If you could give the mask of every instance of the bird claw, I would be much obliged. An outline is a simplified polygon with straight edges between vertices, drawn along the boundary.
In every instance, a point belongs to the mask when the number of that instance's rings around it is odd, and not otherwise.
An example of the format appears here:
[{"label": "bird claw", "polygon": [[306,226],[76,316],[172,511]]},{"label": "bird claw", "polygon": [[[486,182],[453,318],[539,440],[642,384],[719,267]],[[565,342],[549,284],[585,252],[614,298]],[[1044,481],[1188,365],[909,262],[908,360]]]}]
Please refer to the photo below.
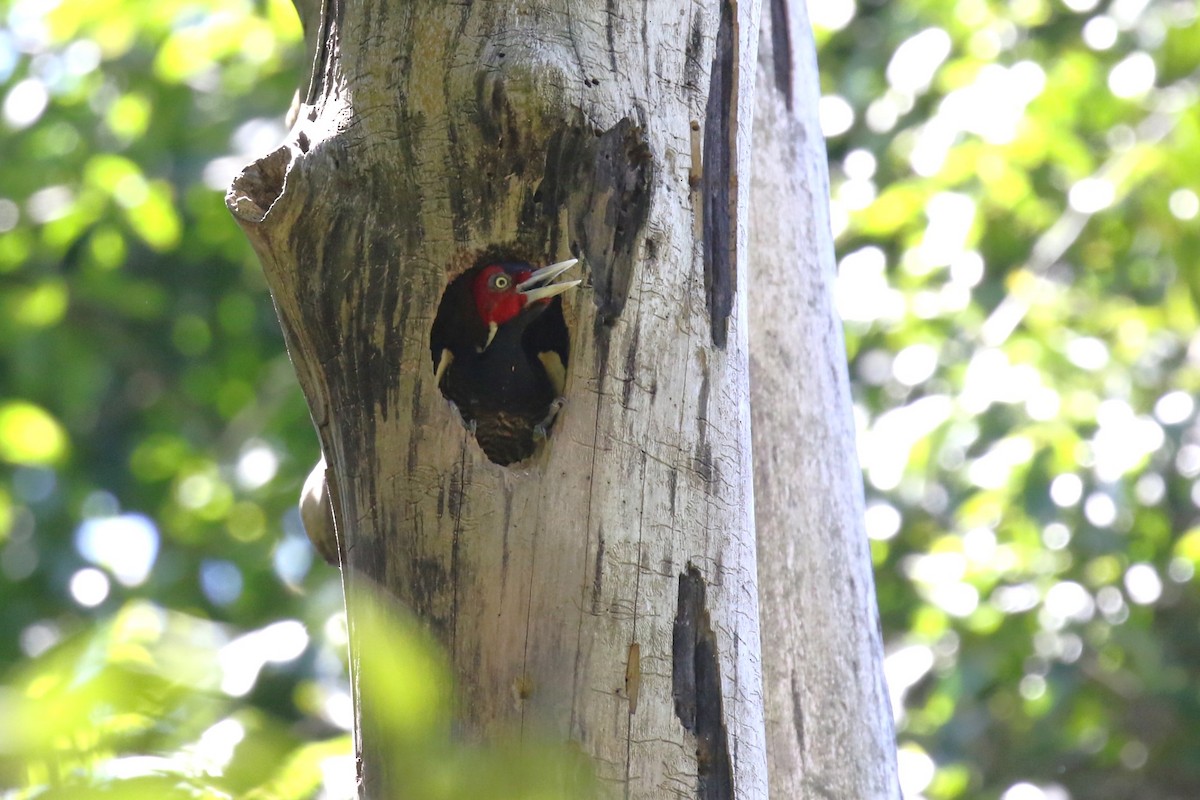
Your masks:
[{"label": "bird claw", "polygon": [[448,404],[453,412],[460,420],[464,426],[471,435],[475,434],[477,423],[476,419],[469,419],[454,401],[449,401]]},{"label": "bird claw", "polygon": [[559,397],[550,404],[549,411],[546,417],[534,427],[533,435],[535,439],[543,439],[547,438],[549,429],[560,410],[566,402],[564,397]]}]

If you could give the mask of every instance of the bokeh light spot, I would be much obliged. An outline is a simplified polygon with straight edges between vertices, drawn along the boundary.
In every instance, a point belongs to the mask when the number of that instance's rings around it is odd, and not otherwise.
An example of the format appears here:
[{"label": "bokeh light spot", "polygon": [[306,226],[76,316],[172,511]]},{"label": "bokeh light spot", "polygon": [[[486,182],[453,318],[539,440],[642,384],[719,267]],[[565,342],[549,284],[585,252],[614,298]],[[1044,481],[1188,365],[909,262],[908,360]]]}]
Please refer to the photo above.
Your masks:
[{"label": "bokeh light spot", "polygon": [[110,590],[110,585],[107,577],[101,570],[89,567],[81,569],[74,573],[69,582],[69,591],[76,602],[85,607],[96,607],[107,598]]},{"label": "bokeh light spot", "polygon": [[808,0],[807,9],[811,25],[815,28],[831,31],[838,31],[847,26],[856,14],[856,5],[855,0]]},{"label": "bokeh light spot", "polygon": [[1107,366],[1109,359],[1109,353],[1107,345],[1100,339],[1093,337],[1077,337],[1070,340],[1066,348],[1066,356],[1071,363],[1084,370],[1097,371]]},{"label": "bokeh light spot", "polygon": [[1043,532],[1042,539],[1047,548],[1051,550],[1062,550],[1070,543],[1071,537],[1070,529],[1065,525],[1058,522],[1047,524]]},{"label": "bokeh light spot", "polygon": [[75,537],[76,548],[84,558],[109,570],[119,582],[126,586],[138,586],[145,582],[155,561],[158,552],[160,537],[156,526],[150,518],[142,514],[131,513],[112,516],[87,519],[77,529]]},{"label": "bokeh light spot", "polygon": [[236,638],[221,648],[219,659],[223,672],[222,691],[231,696],[243,696],[252,689],[262,668],[268,663],[279,664],[289,662],[300,656],[308,646],[309,638],[303,624],[295,620],[283,620]]},{"label": "bokeh light spot", "polygon": [[247,442],[243,447],[236,466],[236,477],[238,485],[243,489],[250,490],[262,487],[274,478],[279,465],[279,458],[272,447],[262,440],[254,439]]},{"label": "bokeh light spot", "polygon": [[62,632],[58,626],[48,621],[42,621],[30,625],[23,630],[19,637],[19,643],[22,651],[28,658],[36,658],[58,643],[62,637]]},{"label": "bokeh light spot", "polygon": [[853,108],[843,97],[836,95],[828,95],[821,97],[818,106],[818,111],[822,132],[827,139],[839,136],[847,132],[854,125],[855,113]]},{"label": "bokeh light spot", "polygon": [[215,606],[228,606],[235,602],[241,595],[244,582],[241,572],[236,565],[228,561],[220,560],[205,560],[200,567],[200,582],[201,588],[205,595]]},{"label": "bokeh light spot", "polygon": [[1195,406],[1195,401],[1189,393],[1181,390],[1175,390],[1161,396],[1156,402],[1154,408],[1154,414],[1160,422],[1166,425],[1177,425],[1185,422],[1192,416]]},{"label": "bokeh light spot", "polygon": [[930,395],[921,398],[908,405],[885,412],[875,422],[859,439],[860,460],[872,485],[881,491],[889,491],[899,485],[913,447],[922,439],[938,428],[948,420],[953,410],[953,400],[943,395]]},{"label": "bokeh light spot", "polygon": [[950,54],[952,45],[949,34],[941,28],[933,27],[921,31],[902,42],[893,53],[886,70],[887,80],[895,90],[912,94],[921,94],[928,90],[937,70]]},{"label": "bokeh light spot", "polygon": [[894,537],[900,530],[902,518],[898,510],[890,504],[885,502],[873,502],[866,507],[864,516],[867,535],[872,539],[878,541],[885,541]]},{"label": "bokeh light spot", "polygon": [[1090,593],[1079,582],[1069,581],[1061,581],[1054,584],[1046,593],[1044,601],[1044,607],[1049,614],[1060,620],[1082,623],[1089,621],[1095,613],[1095,603]]},{"label": "bokeh light spot", "polygon": [[1027,700],[1035,700],[1039,699],[1045,695],[1047,687],[1046,679],[1040,675],[1024,675],[1019,683],[1018,690],[1022,697]]},{"label": "bokeh light spot", "polygon": [[902,793],[905,798],[914,798],[919,796],[932,782],[936,773],[936,764],[928,754],[914,744],[906,743],[897,750],[897,765]]},{"label": "bokeh light spot", "polygon": [[307,538],[303,535],[289,535],[284,537],[275,548],[272,557],[273,568],[278,576],[289,585],[298,585],[308,573],[311,568],[313,559],[313,549]]},{"label": "bokeh light spot", "polygon": [[46,109],[49,102],[49,92],[44,82],[37,78],[28,78],[19,82],[10,89],[3,103],[2,112],[5,122],[13,129],[27,128],[38,120]]},{"label": "bokeh light spot", "polygon": [[1184,221],[1195,219],[1200,212],[1200,196],[1190,189],[1180,189],[1173,192],[1169,197],[1168,206],[1173,216]]},{"label": "bokeh light spot", "polygon": [[0,404],[0,458],[10,463],[32,465],[46,465],[58,462],[65,454],[68,440],[65,431],[54,417],[38,406],[24,401],[10,401]]},{"label": "bokeh light spot", "polygon": [[1108,78],[1109,89],[1116,97],[1124,99],[1134,99],[1147,94],[1154,86],[1156,78],[1156,68],[1153,57],[1148,53],[1140,51],[1131,54],[1115,65],[1110,72]]},{"label": "bokeh light spot", "polygon": [[906,692],[926,675],[934,667],[934,654],[931,648],[922,644],[914,644],[902,647],[888,654],[884,661],[884,672],[893,707],[893,713],[900,717],[903,707],[903,699]]},{"label": "bokeh light spot", "polygon": [[898,353],[892,363],[892,372],[897,381],[906,386],[917,386],[930,379],[936,371],[938,363],[938,349],[928,344],[913,344],[903,349]]},{"label": "bokeh light spot", "polygon": [[874,246],[868,246],[847,254],[840,261],[834,289],[835,299],[839,313],[844,321],[863,322],[897,319],[903,316],[905,303],[903,294],[890,285],[886,273],[887,260],[883,250]]},{"label": "bokeh light spot", "polygon": [[1084,505],[1084,516],[1094,526],[1098,528],[1106,528],[1112,526],[1117,518],[1117,506],[1112,497],[1102,492],[1097,492],[1088,496]]},{"label": "bokeh light spot", "polygon": [[1082,498],[1083,488],[1083,482],[1077,474],[1067,473],[1055,477],[1050,485],[1050,497],[1055,504],[1060,507],[1068,507],[1076,505]]},{"label": "bokeh light spot", "polygon": [[1085,24],[1082,31],[1082,37],[1086,45],[1093,50],[1104,51],[1111,49],[1117,42],[1119,31],[1116,21],[1108,15],[1097,15],[1090,19]]},{"label": "bokeh light spot", "polygon": [[1130,566],[1124,577],[1124,583],[1130,600],[1140,605],[1149,605],[1155,603],[1161,596],[1163,589],[1163,584],[1160,576],[1152,565],[1145,563],[1137,563]]},{"label": "bokeh light spot", "polygon": [[1000,800],[1070,800],[1070,796],[1059,786],[1042,787],[1026,782],[1019,782],[1009,787],[1002,796]]},{"label": "bokeh light spot", "polygon": [[202,733],[197,742],[187,750],[195,770],[210,775],[221,775],[233,757],[237,746],[246,737],[246,728],[234,718],[227,718],[211,726]]},{"label": "bokeh light spot", "polygon": [[1080,213],[1089,214],[1095,213],[1109,207],[1114,202],[1116,194],[1116,188],[1109,179],[1097,177],[1089,177],[1077,181],[1070,189],[1068,195],[1068,202],[1071,208]]},{"label": "bokeh light spot", "polygon": [[63,218],[70,210],[75,201],[74,193],[69,187],[58,185],[41,188],[30,195],[26,203],[26,208],[30,219],[36,223],[45,224]]},{"label": "bokeh light spot", "polygon": [[5,233],[15,228],[20,218],[19,206],[9,198],[0,198],[0,233]]}]

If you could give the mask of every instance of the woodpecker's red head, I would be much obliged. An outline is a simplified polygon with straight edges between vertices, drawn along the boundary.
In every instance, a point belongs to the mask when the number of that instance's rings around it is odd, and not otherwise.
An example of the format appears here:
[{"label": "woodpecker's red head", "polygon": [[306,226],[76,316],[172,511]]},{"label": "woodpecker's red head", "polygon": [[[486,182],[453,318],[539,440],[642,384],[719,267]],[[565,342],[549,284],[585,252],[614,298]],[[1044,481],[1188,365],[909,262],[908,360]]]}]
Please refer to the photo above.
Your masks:
[{"label": "woodpecker's red head", "polygon": [[512,320],[529,306],[548,303],[551,298],[562,293],[579,284],[581,280],[565,281],[557,283],[550,282],[576,264],[578,259],[571,259],[535,270],[527,263],[496,263],[485,266],[473,280],[472,291],[479,318],[488,326],[489,334],[483,350],[490,344],[500,326]]}]

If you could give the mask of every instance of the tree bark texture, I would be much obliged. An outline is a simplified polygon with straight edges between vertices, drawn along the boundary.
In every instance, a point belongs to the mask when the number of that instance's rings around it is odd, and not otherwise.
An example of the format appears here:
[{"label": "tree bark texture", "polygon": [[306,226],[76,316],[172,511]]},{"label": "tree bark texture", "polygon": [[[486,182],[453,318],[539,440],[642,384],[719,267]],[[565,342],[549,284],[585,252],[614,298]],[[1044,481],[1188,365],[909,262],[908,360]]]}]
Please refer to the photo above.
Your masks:
[{"label": "tree bark texture", "polygon": [[870,557],[862,521],[863,505],[843,336],[831,299],[835,265],[828,213],[828,175],[824,143],[817,118],[818,72],[806,10],[802,0],[772,0],[763,8],[754,117],[749,288],[754,484],[763,640],[769,643],[763,656],[770,792],[772,798],[899,798],[893,727],[882,665],[882,641]]},{"label": "tree bark texture", "polygon": [[[631,4],[576,0],[454,4],[431,0],[327,0],[309,31],[314,76],[286,145],[249,166],[235,182],[227,202],[260,255],[291,355],[322,442],[345,582],[380,586],[416,612],[447,646],[458,686],[462,736],[473,739],[520,730],[572,740],[594,759],[599,778],[627,797],[763,798],[766,780],[749,438],[749,384],[744,282],[746,187],[758,3],[727,0]],[[489,463],[433,382],[429,330],[447,282],[488,253],[542,264],[577,255],[586,283],[564,298],[572,340],[564,406],[544,447],[529,461],[510,469]],[[380,722],[360,696],[356,705],[361,794],[369,799],[403,797],[403,778],[373,745]],[[371,656],[371,643],[356,635],[356,592],[348,592],[352,677]]]}]

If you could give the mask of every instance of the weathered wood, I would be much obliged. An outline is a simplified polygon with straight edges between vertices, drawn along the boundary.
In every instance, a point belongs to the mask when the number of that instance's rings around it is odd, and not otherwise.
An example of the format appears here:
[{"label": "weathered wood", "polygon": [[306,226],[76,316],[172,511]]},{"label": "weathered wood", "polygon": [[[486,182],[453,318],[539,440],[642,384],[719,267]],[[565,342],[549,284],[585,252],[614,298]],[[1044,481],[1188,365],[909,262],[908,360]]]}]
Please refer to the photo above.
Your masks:
[{"label": "weathered wood", "polygon": [[834,255],[828,216],[828,180],[825,149],[816,114],[819,94],[815,54],[803,1],[773,0],[763,12],[755,109],[751,206],[749,288],[755,501],[763,640],[768,643],[763,656],[771,798],[899,798],[893,730],[882,667],[882,645],[870,558],[862,522],[862,482],[857,462],[843,336],[832,302]]},{"label": "weathered wood", "polygon": [[[636,5],[564,0],[477,4],[405,0],[330,1],[313,27],[314,79],[286,146],[248,167],[230,192],[229,205],[258,252],[330,469],[330,490],[347,583],[376,583],[411,607],[448,646],[460,696],[462,736],[477,739],[521,730],[573,740],[592,756],[601,780],[634,797],[764,798],[766,784],[750,463],[744,249],[748,136],[758,3],[729,0]],[[490,464],[434,385],[427,337],[446,281],[488,250],[550,261],[578,255],[589,280],[565,298],[572,345],[565,406],[543,451],[518,468]],[[357,703],[362,797],[400,798],[403,780],[371,745],[378,721],[369,703]],[[357,635],[350,593],[351,664],[355,676],[372,651]]]}]

